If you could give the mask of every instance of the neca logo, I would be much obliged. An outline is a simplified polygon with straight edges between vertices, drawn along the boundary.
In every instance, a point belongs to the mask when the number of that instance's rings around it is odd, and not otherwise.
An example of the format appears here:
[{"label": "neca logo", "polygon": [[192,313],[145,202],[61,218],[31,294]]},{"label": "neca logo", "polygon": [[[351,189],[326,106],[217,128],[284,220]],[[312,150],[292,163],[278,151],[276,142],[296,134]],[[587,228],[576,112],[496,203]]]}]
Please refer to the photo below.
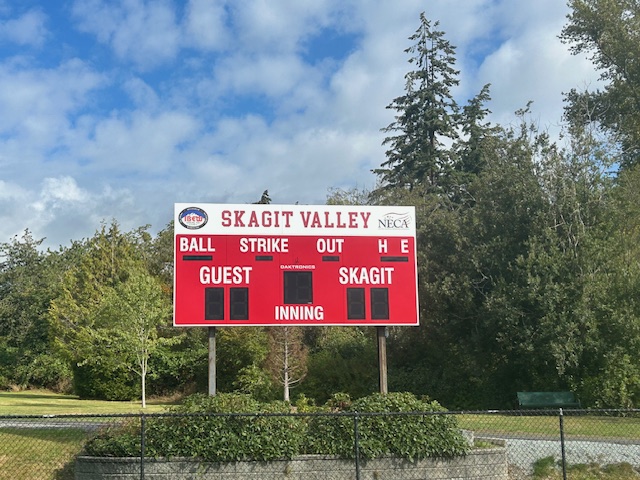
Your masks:
[{"label": "neca logo", "polygon": [[378,220],[378,226],[380,229],[393,230],[400,230],[409,229],[411,224],[411,218],[410,214],[406,213],[388,213]]}]

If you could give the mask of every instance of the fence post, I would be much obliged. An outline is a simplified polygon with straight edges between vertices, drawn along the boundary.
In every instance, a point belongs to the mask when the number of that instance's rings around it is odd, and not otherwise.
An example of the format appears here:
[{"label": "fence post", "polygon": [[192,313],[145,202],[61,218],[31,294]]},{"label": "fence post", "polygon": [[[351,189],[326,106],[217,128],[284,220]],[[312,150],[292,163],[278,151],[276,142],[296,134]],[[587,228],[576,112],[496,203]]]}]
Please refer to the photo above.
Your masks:
[{"label": "fence post", "polygon": [[565,447],[564,430],[563,413],[563,409],[559,407],[559,418],[560,434],[561,452],[562,468],[563,480],[567,480],[566,471],[566,458]]},{"label": "fence post", "polygon": [[146,418],[143,413],[141,416],[141,436],[140,441],[141,439],[140,462],[140,480],[144,480],[145,476],[145,452]]},{"label": "fence post", "polygon": [[355,458],[356,476],[356,480],[360,480],[360,474],[359,451],[359,440],[358,417],[357,410],[354,414],[354,448]]}]

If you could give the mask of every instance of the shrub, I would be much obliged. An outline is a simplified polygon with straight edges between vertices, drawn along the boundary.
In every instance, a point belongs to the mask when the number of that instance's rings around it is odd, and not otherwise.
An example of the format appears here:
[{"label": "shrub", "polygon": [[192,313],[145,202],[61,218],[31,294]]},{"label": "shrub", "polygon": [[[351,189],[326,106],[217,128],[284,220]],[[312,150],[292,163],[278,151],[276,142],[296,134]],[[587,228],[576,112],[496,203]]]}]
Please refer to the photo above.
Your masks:
[{"label": "shrub", "polygon": [[[412,393],[391,393],[386,395],[375,394],[350,402],[341,396],[339,403],[345,407],[336,412],[358,413],[359,454],[366,459],[389,455],[412,459],[431,457],[451,457],[465,454],[469,447],[460,430],[454,416],[445,414],[446,410],[435,401],[417,399]],[[355,428],[353,416],[322,417],[313,417],[309,430],[308,453],[329,453],[347,457],[353,457]],[[327,403],[335,406],[337,398],[333,398]],[[393,415],[404,412],[412,415]]]},{"label": "shrub", "polygon": [[116,457],[125,457],[140,456],[141,448],[140,429],[139,422],[131,420],[127,420],[124,424],[118,427],[109,427],[102,431],[88,442],[85,446],[85,452],[90,455]]},{"label": "shrub", "polygon": [[[411,394],[372,395],[352,402],[345,394],[336,395],[322,407],[306,407],[314,412],[307,415],[291,415],[291,405],[281,401],[261,403],[246,394],[220,394],[214,397],[198,394],[187,397],[182,405],[171,407],[169,416],[151,416],[147,418],[145,434],[145,454],[156,457],[193,457],[208,461],[221,462],[243,460],[265,461],[291,458],[302,453],[337,455],[346,458],[354,458],[354,428],[356,419],[358,424],[360,453],[365,458],[393,455],[411,459],[430,457],[449,457],[465,454],[469,446],[463,438],[454,416],[446,415],[444,410],[438,403],[418,399]],[[135,422],[131,422],[117,430],[106,430],[88,442],[85,449],[86,454],[100,456],[138,456],[140,452],[139,428]],[[421,412],[408,415],[393,415],[401,412]]]},{"label": "shrub", "polygon": [[[243,460],[259,460],[263,461],[293,457],[300,452],[300,446],[304,433],[304,421],[299,417],[284,414],[290,413],[290,405],[280,402],[261,404],[246,394],[220,394],[214,397],[198,394],[187,398],[183,404],[170,409],[170,416],[152,417],[148,419],[145,434],[145,452],[147,456],[161,457],[196,457],[203,460],[221,462]],[[85,449],[88,454],[99,456],[136,456],[140,454],[140,440],[131,441],[131,426],[129,425],[118,431],[105,431],[88,442]]]}]

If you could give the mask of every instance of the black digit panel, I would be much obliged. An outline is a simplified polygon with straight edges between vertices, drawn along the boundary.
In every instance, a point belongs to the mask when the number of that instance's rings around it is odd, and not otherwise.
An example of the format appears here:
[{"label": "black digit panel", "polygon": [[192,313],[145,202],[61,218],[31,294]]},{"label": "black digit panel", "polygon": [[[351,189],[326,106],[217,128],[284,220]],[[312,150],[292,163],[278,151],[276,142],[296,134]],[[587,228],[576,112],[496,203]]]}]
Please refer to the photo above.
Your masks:
[{"label": "black digit panel", "polygon": [[224,288],[216,287],[205,288],[205,320],[224,320]]},{"label": "black digit panel", "polygon": [[248,304],[249,300],[248,295],[248,287],[232,287],[230,290],[230,320],[248,320]]},{"label": "black digit panel", "polygon": [[371,288],[371,316],[372,320],[376,320],[389,319],[389,307],[388,288]]},{"label": "black digit panel", "polygon": [[347,319],[366,319],[365,294],[365,288],[347,288]]},{"label": "black digit panel", "polygon": [[306,271],[301,272],[297,271],[291,272],[284,272],[284,304],[313,304],[313,291],[312,272]]}]

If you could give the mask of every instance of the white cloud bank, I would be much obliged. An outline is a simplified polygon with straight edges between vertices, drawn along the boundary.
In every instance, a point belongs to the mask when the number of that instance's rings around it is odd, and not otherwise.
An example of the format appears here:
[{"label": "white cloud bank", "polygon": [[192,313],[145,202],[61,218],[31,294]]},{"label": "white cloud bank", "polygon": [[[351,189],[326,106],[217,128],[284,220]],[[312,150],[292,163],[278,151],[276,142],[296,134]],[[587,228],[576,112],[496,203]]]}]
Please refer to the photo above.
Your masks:
[{"label": "white cloud bank", "polygon": [[525,1],[455,0],[376,2],[370,0],[299,2],[288,0],[213,1],[77,0],[66,6],[44,4],[38,9],[0,8],[0,104],[0,242],[29,229],[53,247],[92,235],[102,220],[117,219],[125,230],[149,223],[158,231],[171,219],[173,202],[252,202],[267,188],[275,203],[324,203],[329,187],[372,186],[376,180],[369,171],[385,160],[380,129],[391,123],[393,113],[384,107],[403,92],[405,74],[411,67],[404,51],[410,44],[408,37],[417,29],[421,10],[445,31],[447,39],[456,47],[461,84],[457,92],[462,102],[476,94],[485,83],[491,83],[493,118],[502,124],[513,120],[513,112],[531,100],[542,124],[556,128],[562,113],[562,92],[595,81],[597,74],[586,60],[570,56],[558,39],[568,8],[556,0]]}]

